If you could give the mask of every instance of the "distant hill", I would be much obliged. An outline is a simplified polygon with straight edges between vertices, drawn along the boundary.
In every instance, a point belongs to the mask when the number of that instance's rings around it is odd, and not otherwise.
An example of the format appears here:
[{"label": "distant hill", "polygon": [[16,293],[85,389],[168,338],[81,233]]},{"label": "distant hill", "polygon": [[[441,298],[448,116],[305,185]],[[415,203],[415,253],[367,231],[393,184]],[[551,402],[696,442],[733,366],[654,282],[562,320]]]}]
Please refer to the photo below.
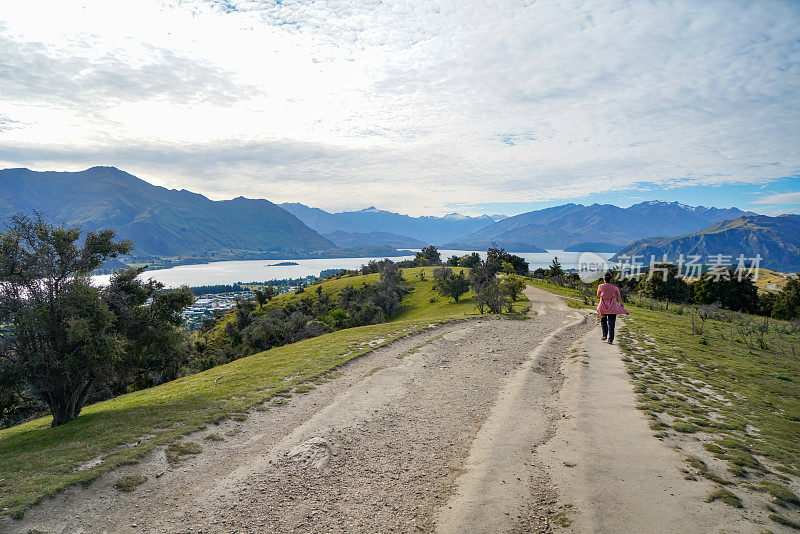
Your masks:
[{"label": "distant hill", "polygon": [[79,172],[37,172],[22,168],[0,170],[0,220],[6,220],[17,212],[30,214],[36,209],[49,221],[58,224],[63,222],[90,231],[111,228],[116,230],[118,237],[133,240],[135,255],[164,257],[202,255],[212,252],[248,251],[294,254],[337,248],[331,241],[323,237],[282,208],[266,200],[257,200],[240,197],[231,200],[213,201],[201,195],[184,190],[173,190],[155,186],[114,167],[95,167]]},{"label": "distant hill", "polygon": [[577,204],[568,204],[525,213],[504,219],[478,231],[444,244],[442,248],[483,249],[493,241],[510,250],[505,244],[516,243],[525,243],[553,250],[572,248],[579,243],[592,242],[602,242],[620,248],[634,240],[654,235],[680,235],[706,227],[716,222],[754,214],[734,208],[725,209],[687,206],[676,202],[649,201],[623,208],[617,206],[596,204],[588,206]]},{"label": "distant hill", "polygon": [[466,234],[472,233],[495,223],[494,219],[489,216],[471,217],[458,214],[450,214],[443,217],[424,216],[414,217],[378,209],[373,206],[359,211],[334,213],[296,203],[283,203],[282,207],[297,217],[307,225],[321,234],[330,234],[337,231],[352,233],[373,232],[386,232],[415,238],[427,244],[440,244]]},{"label": "distant hill", "polygon": [[701,255],[705,264],[709,255],[723,254],[731,256],[735,266],[737,257],[743,253],[748,259],[758,254],[762,255],[761,267],[786,272],[800,272],[800,215],[784,215],[776,217],[757,215],[743,217],[714,224],[705,229],[688,234],[675,237],[655,237],[637,240],[622,249],[611,259],[616,262],[621,255],[642,255],[648,262],[651,255],[661,259],[665,253],[671,261],[680,256]]},{"label": "distant hill", "polygon": [[344,248],[349,247],[380,246],[389,246],[397,248],[405,248],[420,249],[428,245],[426,242],[411,237],[385,232],[346,232],[338,230],[329,234],[322,235],[332,241],[336,246]]},{"label": "distant hill", "polygon": [[570,252],[591,252],[614,253],[618,251],[621,247],[607,243],[597,242],[582,242],[566,247],[563,251]]}]

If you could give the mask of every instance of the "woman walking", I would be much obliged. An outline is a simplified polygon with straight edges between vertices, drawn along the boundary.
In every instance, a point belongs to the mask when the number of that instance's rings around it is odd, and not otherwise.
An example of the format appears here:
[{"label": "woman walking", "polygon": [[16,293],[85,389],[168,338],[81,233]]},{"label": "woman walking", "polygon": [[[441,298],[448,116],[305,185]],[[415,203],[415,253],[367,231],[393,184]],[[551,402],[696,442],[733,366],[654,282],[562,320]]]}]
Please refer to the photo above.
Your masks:
[{"label": "woman walking", "polygon": [[611,345],[614,339],[616,316],[619,314],[630,314],[620,303],[621,297],[620,291],[618,287],[610,283],[612,279],[612,274],[608,271],[603,278],[604,282],[598,286],[597,295],[600,299],[597,310],[601,317],[601,325],[603,334],[602,341],[607,341]]}]

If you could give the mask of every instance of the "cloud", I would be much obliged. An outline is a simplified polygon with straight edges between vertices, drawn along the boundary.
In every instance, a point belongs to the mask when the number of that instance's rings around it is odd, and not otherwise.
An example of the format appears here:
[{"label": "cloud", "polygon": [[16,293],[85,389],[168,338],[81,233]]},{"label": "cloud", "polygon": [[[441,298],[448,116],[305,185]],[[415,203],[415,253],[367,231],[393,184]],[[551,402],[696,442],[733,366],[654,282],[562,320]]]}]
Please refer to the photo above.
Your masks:
[{"label": "cloud", "polygon": [[[218,198],[240,194],[309,203],[332,209],[374,204],[415,213],[447,211],[446,204],[536,202],[639,189],[645,183],[655,192],[696,185],[763,184],[800,173],[800,40],[800,5],[794,2],[691,2],[657,3],[610,1],[467,2],[452,0],[426,2],[333,0],[265,2],[253,0],[144,0],[122,17],[99,1],[85,0],[93,7],[80,19],[63,10],[58,26],[41,31],[41,19],[18,5],[0,39],[0,112],[21,121],[13,131],[0,129],[0,164],[73,169],[98,164],[115,165],[165,185],[186,187]],[[35,115],[26,103],[44,107]]]},{"label": "cloud", "polygon": [[787,192],[785,193],[776,193],[764,196],[756,200],[751,201],[754,203],[761,204],[800,204],[800,192]]},{"label": "cloud", "polygon": [[72,107],[85,112],[93,112],[98,108],[105,108],[120,102],[160,99],[171,104],[188,104],[199,102],[223,103],[238,99],[245,99],[257,92],[254,88],[239,86],[231,81],[232,74],[222,69],[162,48],[144,45],[142,58],[134,62],[123,53],[116,51],[106,53],[99,57],[83,57],[52,50],[43,43],[22,41],[0,32],[0,100],[21,103],[45,104]]}]

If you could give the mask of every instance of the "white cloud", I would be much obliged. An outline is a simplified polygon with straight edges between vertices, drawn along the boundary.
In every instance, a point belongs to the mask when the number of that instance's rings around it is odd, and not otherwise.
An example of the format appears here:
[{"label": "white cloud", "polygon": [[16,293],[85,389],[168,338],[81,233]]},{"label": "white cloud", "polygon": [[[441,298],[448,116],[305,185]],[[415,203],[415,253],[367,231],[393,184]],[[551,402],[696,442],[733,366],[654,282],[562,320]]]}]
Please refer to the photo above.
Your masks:
[{"label": "white cloud", "polygon": [[124,4],[89,0],[51,3],[45,18],[41,3],[20,3],[0,12],[5,24],[0,50],[0,115],[19,122],[14,130],[0,128],[0,164],[62,169],[112,163],[157,183],[182,186],[219,198],[243,194],[341,209],[370,204],[413,212],[446,212],[445,204],[549,200],[629,188],[642,181],[666,187],[695,184],[762,183],[800,173],[800,31],[800,5],[790,2],[547,2],[502,1],[491,3],[444,0],[425,2],[335,0],[266,2],[251,0],[143,0]]},{"label": "white cloud", "polygon": [[754,203],[761,204],[800,204],[800,192],[788,192],[784,193],[778,193],[770,194],[753,201]]}]

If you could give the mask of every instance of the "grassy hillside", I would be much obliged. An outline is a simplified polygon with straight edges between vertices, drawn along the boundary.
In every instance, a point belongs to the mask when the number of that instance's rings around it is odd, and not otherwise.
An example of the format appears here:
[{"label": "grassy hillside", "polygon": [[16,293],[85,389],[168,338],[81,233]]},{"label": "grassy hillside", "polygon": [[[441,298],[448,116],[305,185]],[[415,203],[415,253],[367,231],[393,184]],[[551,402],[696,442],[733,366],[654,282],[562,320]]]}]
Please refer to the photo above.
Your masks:
[{"label": "grassy hillside", "polygon": [[[797,517],[799,501],[795,494],[800,492],[800,324],[733,312],[717,311],[703,319],[694,306],[671,304],[668,310],[663,303],[646,299],[624,304],[632,314],[623,320],[618,337],[620,347],[626,355],[624,359],[638,396],[638,406],[650,419],[654,434],[684,452],[687,464],[683,474],[689,479],[707,478],[734,495],[732,503],[740,502],[745,508],[766,506],[772,520],[780,522],[783,517]],[[587,307],[574,291],[538,281],[537,286],[556,293],[573,306]],[[772,499],[772,504],[763,503],[766,494]]]},{"label": "grassy hillside", "polygon": [[[404,278],[413,291],[403,299],[403,309],[387,323],[342,330],[266,351],[152,388],[128,394],[86,407],[77,420],[53,429],[49,428],[50,417],[43,417],[0,431],[0,515],[19,514],[27,507],[71,484],[91,481],[101,473],[123,463],[135,461],[154,447],[173,441],[180,436],[239,413],[269,400],[272,396],[290,393],[299,386],[310,387],[340,364],[405,335],[422,330],[434,324],[478,315],[469,295],[456,305],[449,299],[437,298],[432,289],[432,268],[404,269]],[[337,292],[346,285],[357,285],[377,281],[377,274],[329,281],[322,284],[323,291]],[[274,299],[280,301],[301,297],[293,293]],[[419,273],[424,270],[427,280],[419,281]],[[314,294],[312,287],[304,294]],[[518,303],[523,308],[528,301]]]}]

